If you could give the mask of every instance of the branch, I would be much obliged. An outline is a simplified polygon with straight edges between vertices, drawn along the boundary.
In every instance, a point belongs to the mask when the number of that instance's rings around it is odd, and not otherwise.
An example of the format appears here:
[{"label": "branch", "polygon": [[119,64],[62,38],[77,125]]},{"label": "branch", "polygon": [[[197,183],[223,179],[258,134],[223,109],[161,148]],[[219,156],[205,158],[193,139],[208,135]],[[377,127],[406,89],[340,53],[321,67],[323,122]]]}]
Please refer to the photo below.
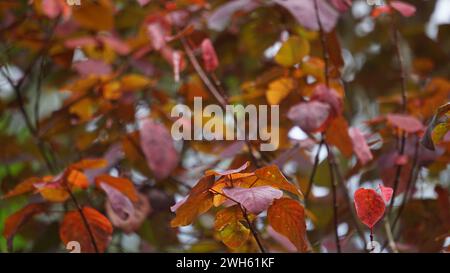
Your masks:
[{"label": "branch", "polygon": [[337,251],[339,253],[341,253],[341,249],[339,237],[338,232],[338,208],[336,192],[336,182],[333,169],[334,169],[335,162],[334,161],[334,157],[330,156],[330,148],[326,143],[326,147],[328,154],[328,158],[329,170],[331,182],[332,190],[333,210],[333,220],[335,235],[335,239]]},{"label": "branch", "polygon": [[[226,106],[228,103],[227,99],[222,96],[220,92],[210,80],[199,63],[193,51],[187,42],[185,37],[181,37],[180,39],[187,55],[189,59],[195,70],[200,77],[207,88],[224,110],[225,110]],[[252,161],[256,167],[260,167],[258,161],[253,154],[253,150],[251,144],[246,137],[245,142],[248,149],[248,152]],[[238,125],[237,124],[237,117],[233,114],[234,124]]]},{"label": "branch", "polygon": [[[401,94],[402,102],[401,100],[402,106],[402,112],[405,113],[407,112],[407,101],[406,78],[406,74],[404,69],[403,58],[401,55],[398,28],[395,21],[395,17],[391,17],[392,21],[393,31],[393,42],[395,47],[395,51],[400,71]],[[394,181],[393,193],[391,201],[389,207],[388,211],[388,215],[390,215],[392,211],[396,194],[397,192],[402,170],[404,165],[398,165],[395,176]],[[404,155],[405,149],[406,138],[406,134],[403,130],[401,133],[400,141],[399,156]]]},{"label": "branch", "polygon": [[309,178],[308,186],[304,197],[305,198],[305,202],[307,201],[311,191],[314,180],[315,175],[319,164],[319,157],[322,146],[324,143],[324,139],[322,136],[317,152],[315,156],[313,168],[311,174]]},{"label": "branch", "polygon": [[353,208],[353,205],[351,201],[350,195],[348,194],[348,190],[345,182],[338,165],[337,164],[333,150],[329,147],[327,143],[325,142],[326,148],[327,146],[328,157],[331,164],[331,166],[334,170],[339,185],[341,189],[344,194],[345,200],[349,209],[351,213],[352,218],[351,218],[355,228],[359,236],[364,243],[367,246],[367,242],[363,231],[358,223],[357,217],[355,212]]}]

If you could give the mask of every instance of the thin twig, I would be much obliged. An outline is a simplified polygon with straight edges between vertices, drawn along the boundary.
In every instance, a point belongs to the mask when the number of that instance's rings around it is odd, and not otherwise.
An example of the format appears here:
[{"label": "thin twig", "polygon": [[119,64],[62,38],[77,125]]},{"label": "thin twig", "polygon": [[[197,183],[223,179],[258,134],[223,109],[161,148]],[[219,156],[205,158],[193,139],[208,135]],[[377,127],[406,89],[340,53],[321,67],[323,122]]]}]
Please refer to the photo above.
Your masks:
[{"label": "thin twig", "polygon": [[[225,110],[228,103],[227,99],[221,95],[220,91],[218,90],[209,78],[199,63],[193,51],[189,45],[185,37],[181,37],[180,40],[188,57],[196,72],[200,77],[203,82],[209,91],[221,106]],[[253,164],[257,167],[260,165],[253,153],[252,145],[246,137],[245,142],[248,149],[248,154],[249,154]],[[234,123],[237,127],[238,124],[236,115],[233,115]]]},{"label": "thin twig", "polygon": [[329,87],[329,58],[326,43],[326,38],[324,34],[324,31],[322,23],[320,18],[317,0],[314,0],[314,6],[316,19],[319,27],[319,33],[322,50],[323,53],[323,57],[325,65],[324,69],[326,86]]},{"label": "thin twig", "polygon": [[[398,28],[395,21],[395,17],[391,17],[392,21],[393,31],[393,41],[395,48],[396,57],[398,62],[400,72],[401,94],[401,108],[404,115],[407,111],[407,101],[406,78],[406,73],[404,69],[403,58],[401,55]],[[393,186],[393,194],[390,203],[387,215],[391,215],[396,195],[398,188],[403,167],[403,165],[398,165],[396,171]],[[405,151],[406,136],[406,132],[401,131],[400,141],[399,156],[403,156]]]},{"label": "thin twig", "polygon": [[[338,254],[339,253],[341,253],[341,249],[338,231],[338,208],[336,192],[336,182],[335,175],[333,169],[334,169],[333,165],[336,164],[333,162],[335,158],[328,156],[329,171],[332,189],[333,214],[333,219],[335,238],[336,246]],[[328,145],[326,145],[327,151],[329,155],[330,153],[330,149]]]},{"label": "thin twig", "polygon": [[319,157],[322,146],[324,143],[324,138],[322,137],[321,141],[320,141],[318,149],[315,156],[313,167],[309,180],[307,189],[305,193],[305,202],[308,200],[312,187],[317,169],[319,164]]}]

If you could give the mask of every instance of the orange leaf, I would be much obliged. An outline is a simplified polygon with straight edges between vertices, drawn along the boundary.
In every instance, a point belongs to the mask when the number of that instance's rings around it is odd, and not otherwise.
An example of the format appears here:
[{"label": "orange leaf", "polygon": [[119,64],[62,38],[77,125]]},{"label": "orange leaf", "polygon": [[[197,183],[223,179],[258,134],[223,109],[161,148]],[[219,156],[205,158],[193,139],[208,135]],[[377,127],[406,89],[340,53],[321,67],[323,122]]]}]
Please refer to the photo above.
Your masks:
[{"label": "orange leaf", "polygon": [[172,211],[176,211],[176,216],[171,222],[171,227],[184,226],[191,224],[197,216],[207,211],[212,207],[213,203],[213,194],[209,190],[214,182],[214,176],[205,176],[193,187],[188,197],[171,207]]},{"label": "orange leaf", "polygon": [[97,187],[101,188],[99,183],[105,183],[113,187],[121,192],[125,195],[133,202],[137,202],[138,200],[138,195],[133,183],[128,179],[124,178],[115,177],[108,175],[100,175],[95,178],[95,182],[97,186]]},{"label": "orange leaf", "polygon": [[75,186],[80,188],[85,189],[89,186],[89,182],[88,179],[84,173],[74,169],[69,169],[65,175],[66,177],[66,183],[67,181],[68,185]]},{"label": "orange leaf", "polygon": [[215,224],[214,222],[215,229],[218,233],[220,238],[224,244],[231,248],[238,248],[248,240],[250,232],[250,229],[242,223],[245,222],[244,217],[241,210],[238,205],[230,207],[220,210],[216,215]]},{"label": "orange leaf", "polygon": [[343,116],[339,116],[333,119],[330,124],[326,131],[327,140],[329,144],[336,146],[341,152],[344,156],[349,157],[353,154],[353,143],[348,133],[348,124]]},{"label": "orange leaf", "polygon": [[[92,240],[94,240],[99,252],[104,252],[109,244],[113,230],[112,224],[110,222],[107,218],[95,209],[88,207],[84,207],[82,211],[88,226],[89,226],[89,230],[88,229],[79,211],[71,211],[66,214],[60,227],[60,237],[64,244],[74,241],[80,243],[81,248],[81,252],[88,253],[95,252],[94,244]],[[92,239],[89,231],[90,229],[93,238]]]},{"label": "orange leaf", "polygon": [[41,203],[37,204],[30,204],[13,214],[8,217],[5,222],[4,226],[3,235],[6,239],[8,243],[8,249],[12,251],[13,239],[20,228],[22,226],[34,215],[38,214],[45,211],[46,205]]},{"label": "orange leaf", "polygon": [[73,168],[81,170],[90,169],[98,169],[106,167],[108,163],[107,160],[99,158],[87,158],[89,159],[84,159],[73,164],[70,166]]},{"label": "orange leaf", "polygon": [[32,191],[35,190],[34,183],[37,183],[42,181],[43,180],[37,177],[32,177],[23,181],[17,185],[15,187],[2,197],[2,199],[7,198],[8,198],[24,194]]},{"label": "orange leaf", "polygon": [[265,185],[274,187],[283,190],[288,191],[299,196],[303,196],[302,195],[301,191],[293,184],[288,181],[276,165],[272,165],[255,170],[255,174],[258,179],[253,185],[254,187],[259,186],[265,186]]},{"label": "orange leaf", "polygon": [[269,223],[275,231],[287,237],[296,247],[300,252],[306,252],[308,249],[308,243],[306,237],[306,229],[304,209],[297,201],[287,198],[280,198],[282,199],[275,200],[273,204],[269,207],[267,216]]}]

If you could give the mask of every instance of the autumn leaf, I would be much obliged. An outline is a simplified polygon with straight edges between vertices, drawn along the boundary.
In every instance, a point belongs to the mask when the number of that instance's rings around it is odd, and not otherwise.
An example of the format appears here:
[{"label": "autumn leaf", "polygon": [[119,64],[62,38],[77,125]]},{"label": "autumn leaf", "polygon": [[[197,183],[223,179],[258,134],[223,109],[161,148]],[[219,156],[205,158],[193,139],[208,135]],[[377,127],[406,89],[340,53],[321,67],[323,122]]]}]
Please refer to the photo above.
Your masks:
[{"label": "autumn leaf", "polygon": [[206,71],[212,72],[212,71],[216,70],[219,65],[219,63],[217,55],[212,43],[210,39],[204,39],[201,44],[202,56],[203,61]]},{"label": "autumn leaf", "polygon": [[123,91],[132,91],[139,90],[149,85],[150,84],[150,80],[146,78],[141,75],[135,74],[129,74],[121,78],[121,87]]},{"label": "autumn leaf", "polygon": [[306,237],[306,227],[304,209],[297,201],[287,198],[282,198],[274,201],[274,203],[269,207],[267,215],[269,224],[274,230],[282,235],[286,236],[296,247],[299,252],[305,252],[309,249],[308,244]]},{"label": "autumn leaf", "polygon": [[[126,233],[131,233],[139,229],[144,221],[148,218],[147,217],[152,211],[148,198],[144,194],[138,193],[138,201],[131,204],[132,208],[128,207],[128,204],[122,205],[123,204],[114,197],[108,197],[108,201],[107,201],[105,206],[107,215],[113,225],[114,226],[121,229]],[[124,200],[121,198],[129,199],[121,193],[117,192],[120,200]],[[102,183],[103,186],[107,185]]]},{"label": "autumn leaf", "polygon": [[209,191],[215,180],[213,176],[205,176],[199,180],[197,184],[193,187],[189,194],[189,196],[172,207],[171,209],[176,212],[176,216],[171,222],[171,227],[184,226],[191,224],[195,219],[199,215],[207,211],[212,207],[213,203],[213,194]]},{"label": "autumn leaf", "polygon": [[352,142],[353,148],[353,150],[361,164],[364,165],[371,161],[373,158],[373,156],[364,136],[361,131],[357,128],[355,127],[351,127],[348,132]]},{"label": "autumn leaf", "polygon": [[354,202],[356,210],[358,217],[361,221],[363,223],[371,229],[372,229],[377,222],[383,217],[385,210],[385,202],[382,197],[378,194],[372,189],[368,189],[360,188],[355,192],[354,197]]},{"label": "autumn leaf", "polygon": [[416,11],[416,7],[408,3],[401,1],[390,1],[389,4],[392,8],[399,12],[399,13],[405,17],[409,17],[414,15]]},{"label": "autumn leaf", "polygon": [[101,0],[96,2],[91,2],[87,1],[75,9],[73,9],[73,17],[78,24],[88,29],[96,31],[106,31],[111,30],[114,26],[114,14],[113,6],[109,0]]},{"label": "autumn leaf", "polygon": [[288,114],[287,113],[288,118],[301,128],[303,130],[311,133],[323,130],[329,117],[331,109],[330,105],[322,102],[316,101],[310,101],[308,102],[302,102],[290,108]]},{"label": "autumn leaf", "polygon": [[344,156],[349,157],[353,154],[353,145],[351,137],[349,136],[349,132],[348,123],[342,115],[336,118],[332,119],[327,129],[326,130],[326,134],[327,142],[337,147],[341,152]]},{"label": "autumn leaf", "polygon": [[104,189],[104,185],[102,188],[101,184],[106,184],[111,187],[112,187],[122,193],[127,197],[133,202],[134,202],[138,200],[137,193],[136,189],[133,183],[128,179],[119,177],[114,177],[109,175],[103,174],[105,175],[100,175],[95,178],[95,184],[100,188]]},{"label": "autumn leaf", "polygon": [[86,158],[70,165],[72,166],[70,167],[81,170],[94,169],[104,168],[107,164],[108,163],[107,160],[100,158]]},{"label": "autumn leaf", "polygon": [[450,129],[450,103],[440,106],[434,115],[428,126],[428,127],[421,141],[422,144],[427,148],[431,150],[435,150],[435,145],[440,142]]},{"label": "autumn leaf", "polygon": [[287,77],[283,77],[271,82],[266,93],[266,97],[268,102],[272,105],[276,105],[280,103],[283,99],[287,97],[292,90],[294,86],[294,83],[292,79]]},{"label": "autumn leaf", "polygon": [[147,160],[147,164],[154,174],[156,178],[160,180],[168,177],[173,170],[177,167],[179,159],[178,153],[175,149],[173,144],[171,135],[164,125],[157,123],[154,120],[146,119],[142,122],[142,126],[140,130],[140,140],[141,146]]},{"label": "autumn leaf", "polygon": [[[95,209],[89,207],[85,207],[81,209],[85,219],[84,220],[79,211],[73,211],[66,213],[60,227],[59,233],[62,241],[65,245],[72,241],[76,241],[80,243],[82,253],[91,253],[96,251],[95,244],[99,252],[104,252],[107,248],[111,239],[113,228],[109,220],[103,215]],[[86,223],[90,227],[86,228]]]},{"label": "autumn leaf", "polygon": [[289,67],[301,62],[305,56],[309,53],[309,42],[300,36],[291,36],[285,41],[275,57],[275,61],[281,65]]},{"label": "autumn leaf", "polygon": [[11,252],[13,245],[13,240],[15,235],[22,226],[33,216],[40,213],[44,212],[46,209],[46,205],[42,203],[36,203],[34,204],[30,204],[18,211],[8,217],[5,222],[4,225],[3,235],[7,241],[8,244],[8,248]]},{"label": "autumn leaf", "polygon": [[290,192],[296,195],[301,196],[302,194],[298,188],[288,181],[285,177],[281,172],[278,167],[274,165],[269,166],[265,167],[255,170],[255,175],[258,179],[254,182],[254,186],[265,186],[265,185],[273,187]]},{"label": "autumn leaf", "polygon": [[248,240],[250,233],[250,229],[244,224],[245,220],[241,210],[238,205],[235,205],[221,210],[217,212],[215,220],[214,227],[218,234],[222,242],[230,248],[238,248]]},{"label": "autumn leaf", "polygon": [[379,187],[381,194],[381,195],[384,201],[387,203],[391,200],[393,193],[393,189],[389,187],[386,187],[380,184],[379,183]]},{"label": "autumn leaf", "polygon": [[2,196],[2,199],[8,198],[20,195],[31,192],[35,190],[36,190],[34,184],[42,181],[42,179],[37,177],[32,177],[23,181],[18,184],[6,194]]},{"label": "autumn leaf", "polygon": [[226,196],[242,205],[245,209],[254,214],[258,214],[267,209],[272,203],[274,199],[278,199],[283,196],[283,192],[279,190],[269,186],[257,186],[259,187],[245,188],[236,187],[230,188],[226,188],[222,190]]},{"label": "autumn leaf", "polygon": [[134,208],[133,204],[129,198],[120,191],[106,183],[99,182],[99,186],[106,194],[108,198],[108,202],[112,211],[116,216],[122,220],[127,220],[130,216],[130,215],[134,214]]},{"label": "autumn leaf", "polygon": [[[213,170],[208,170],[205,172],[205,176],[214,175],[219,176],[219,178],[223,176],[229,176],[231,175],[240,173],[245,170],[250,166],[250,162],[248,161],[247,160],[244,164],[239,167],[235,169],[231,169],[223,171]],[[233,177],[232,175],[231,177]]]},{"label": "autumn leaf", "polygon": [[423,124],[416,118],[415,117],[402,114],[388,114],[387,117],[387,121],[394,126],[408,133],[414,133],[421,132],[424,128]]},{"label": "autumn leaf", "polygon": [[[288,10],[294,17],[299,24],[308,29],[313,30],[319,30],[319,25],[316,14],[315,10],[314,1],[308,1],[286,0],[274,0],[274,2],[280,5]],[[339,14],[330,4],[329,1],[317,1],[319,13],[319,17],[323,28],[325,32],[331,31],[336,24]]]}]

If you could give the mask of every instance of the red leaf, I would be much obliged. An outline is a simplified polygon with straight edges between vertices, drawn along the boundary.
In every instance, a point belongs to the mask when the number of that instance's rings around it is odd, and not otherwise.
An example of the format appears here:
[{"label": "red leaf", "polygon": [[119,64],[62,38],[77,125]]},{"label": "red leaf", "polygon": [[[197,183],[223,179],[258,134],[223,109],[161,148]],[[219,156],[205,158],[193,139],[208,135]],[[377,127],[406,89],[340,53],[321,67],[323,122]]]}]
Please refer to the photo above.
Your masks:
[{"label": "red leaf", "polygon": [[164,125],[157,123],[151,119],[147,119],[142,122],[142,126],[140,130],[140,140],[141,146],[147,160],[147,164],[154,174],[157,179],[163,179],[169,176],[172,171],[178,166],[179,156],[173,145],[172,138],[169,132]]},{"label": "red leaf", "polygon": [[385,203],[380,195],[378,195],[374,189],[368,189],[360,188],[355,192],[354,197],[354,202],[357,214],[360,220],[367,226],[372,229],[375,224],[383,217],[385,209]]},{"label": "red leaf", "polygon": [[383,185],[379,184],[380,192],[381,190],[381,195],[386,203],[388,203],[392,197],[393,193],[393,189],[389,187],[384,187]]},{"label": "red leaf", "polygon": [[353,144],[353,149],[355,153],[362,165],[366,164],[373,159],[373,156],[364,136],[358,128],[353,127],[349,129],[349,134]]},{"label": "red leaf", "polygon": [[382,6],[376,7],[372,10],[371,16],[374,18],[376,18],[383,14],[390,14],[392,11],[391,7],[386,5]]},{"label": "red leaf", "polygon": [[231,188],[227,188],[223,189],[224,194],[229,197],[238,202],[245,208],[252,213],[258,214],[267,209],[272,203],[274,199],[278,199],[282,197],[283,193],[282,191],[269,186],[258,186],[260,187],[246,188],[237,187]]},{"label": "red leaf", "polygon": [[414,15],[416,11],[416,7],[408,3],[406,3],[402,1],[391,1],[390,4],[391,7],[396,10],[405,17],[409,17]]},{"label": "red leaf", "polygon": [[210,39],[204,39],[201,45],[202,55],[203,60],[204,64],[206,70],[210,72],[215,70],[218,67],[219,63],[215,50]]}]

